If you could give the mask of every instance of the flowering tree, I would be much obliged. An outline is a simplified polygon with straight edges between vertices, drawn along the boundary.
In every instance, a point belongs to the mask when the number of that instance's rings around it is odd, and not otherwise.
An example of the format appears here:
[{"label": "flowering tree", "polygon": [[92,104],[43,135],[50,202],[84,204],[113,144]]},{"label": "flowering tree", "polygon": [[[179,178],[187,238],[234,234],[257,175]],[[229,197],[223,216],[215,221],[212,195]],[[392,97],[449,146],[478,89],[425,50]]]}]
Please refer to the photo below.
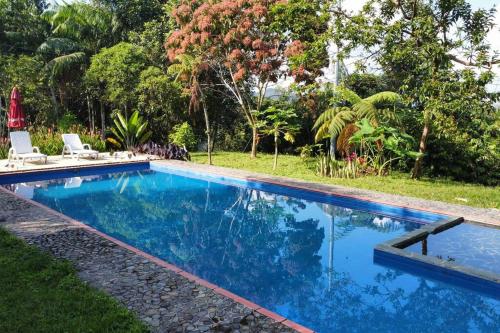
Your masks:
[{"label": "flowering tree", "polygon": [[[261,110],[269,84],[287,76],[293,76],[297,82],[312,81],[324,64],[320,61],[309,61],[312,54],[325,60],[326,40],[317,38],[327,31],[327,17],[319,1],[292,0],[288,2],[273,0],[181,0],[179,5],[173,10],[172,15],[176,22],[178,29],[171,34],[166,42],[167,54],[170,61],[174,61],[179,55],[188,54],[200,59],[200,65],[195,71],[208,70],[216,76],[217,81],[238,104],[252,129],[253,136],[251,156],[255,158],[258,142],[258,124],[257,115]],[[300,23],[290,24],[298,19],[296,15],[300,14]]]}]

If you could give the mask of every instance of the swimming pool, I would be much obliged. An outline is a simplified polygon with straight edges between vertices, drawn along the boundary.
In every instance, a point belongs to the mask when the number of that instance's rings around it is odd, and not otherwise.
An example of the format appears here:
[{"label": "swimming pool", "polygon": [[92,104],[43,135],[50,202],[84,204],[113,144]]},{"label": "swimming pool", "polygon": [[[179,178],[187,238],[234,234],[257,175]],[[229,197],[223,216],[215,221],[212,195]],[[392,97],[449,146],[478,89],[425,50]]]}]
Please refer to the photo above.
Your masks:
[{"label": "swimming pool", "polygon": [[34,200],[168,262],[296,322],[320,332],[437,332],[500,332],[500,295],[479,293],[464,286],[456,286],[426,277],[373,263],[373,250],[375,246],[421,227],[422,223],[438,221],[444,216],[332,196],[270,184],[188,173],[181,170],[167,169],[152,165],[127,170],[98,172],[38,174],[26,178],[6,179],[14,184],[8,186],[20,195]]}]

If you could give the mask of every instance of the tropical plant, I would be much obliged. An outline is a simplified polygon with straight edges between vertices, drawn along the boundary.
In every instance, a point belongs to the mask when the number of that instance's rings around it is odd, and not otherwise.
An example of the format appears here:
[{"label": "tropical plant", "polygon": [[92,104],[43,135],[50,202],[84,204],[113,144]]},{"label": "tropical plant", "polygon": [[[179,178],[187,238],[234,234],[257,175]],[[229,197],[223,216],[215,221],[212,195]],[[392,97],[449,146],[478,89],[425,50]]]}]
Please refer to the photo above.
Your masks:
[{"label": "tropical plant", "polygon": [[128,118],[120,112],[116,112],[114,120],[115,127],[112,128],[112,132],[116,138],[108,138],[107,140],[114,145],[129,150],[131,150],[138,145],[143,144],[148,140],[152,133],[147,130],[148,122],[143,120],[138,111],[136,111]]},{"label": "tropical plant", "polygon": [[191,126],[187,122],[181,123],[183,124],[178,124],[173,128],[173,132],[169,134],[169,138],[171,142],[180,146],[187,147],[185,148],[192,151],[196,148],[197,142],[196,137]]},{"label": "tropical plant", "polygon": [[391,127],[383,126],[374,127],[366,118],[356,123],[358,130],[348,141],[357,145],[360,151],[360,155],[364,157],[368,166],[374,168],[376,174],[380,176],[385,172],[392,163],[402,158],[407,157],[415,159],[420,155],[420,153],[412,151],[411,147],[414,142],[413,138],[409,135]]},{"label": "tropical plant", "polygon": [[324,177],[337,178],[356,178],[360,173],[360,164],[357,159],[355,155],[350,156],[344,160],[338,160],[328,154],[321,152],[318,157],[317,168],[317,174]]},{"label": "tropical plant", "polygon": [[194,57],[188,54],[180,54],[174,59],[178,62],[169,66],[168,73],[176,75],[175,81],[183,80],[188,88],[188,92],[190,96],[189,111],[195,111],[199,110],[201,105],[203,112],[205,123],[205,133],[207,137],[207,146],[208,162],[210,166],[212,163],[212,143],[210,122],[209,117],[205,94],[202,83],[201,82],[206,66],[202,66],[201,57]]},{"label": "tropical plant", "polygon": [[277,166],[278,154],[278,147],[281,135],[287,141],[293,143],[295,139],[294,135],[299,131],[299,127],[296,123],[297,116],[293,109],[281,109],[274,106],[270,106],[259,116],[264,118],[261,126],[264,133],[273,136],[274,140],[274,155],[273,170],[275,170]]},{"label": "tropical plant", "polygon": [[362,119],[368,120],[373,126],[377,126],[384,120],[396,119],[395,107],[396,103],[400,100],[400,96],[396,93],[388,91],[381,92],[363,99],[353,91],[342,86],[335,87],[334,94],[330,101],[331,107],[319,116],[314,125],[312,130],[316,130],[315,141],[318,142],[326,138],[330,138],[332,142],[336,142],[336,149],[331,150],[329,154],[334,155],[335,151],[339,150],[344,156],[348,156],[350,152],[350,146],[349,139],[357,130],[355,123]]}]

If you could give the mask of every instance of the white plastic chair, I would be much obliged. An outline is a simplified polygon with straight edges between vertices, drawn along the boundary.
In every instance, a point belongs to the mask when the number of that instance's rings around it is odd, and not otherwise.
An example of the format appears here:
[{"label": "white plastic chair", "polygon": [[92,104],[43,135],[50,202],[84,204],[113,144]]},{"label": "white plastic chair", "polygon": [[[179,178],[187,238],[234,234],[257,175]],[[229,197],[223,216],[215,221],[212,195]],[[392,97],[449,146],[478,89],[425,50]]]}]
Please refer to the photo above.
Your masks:
[{"label": "white plastic chair", "polygon": [[64,158],[65,154],[69,154],[70,157],[77,158],[78,161],[81,156],[89,156],[97,159],[99,152],[95,150],[92,150],[90,144],[82,144],[82,143],[78,134],[62,134],[62,137],[64,144],[62,155],[62,158]]},{"label": "white plastic chair", "polygon": [[33,147],[31,141],[29,133],[25,131],[10,132],[11,147],[8,153],[8,161],[13,160],[17,162],[21,161],[23,166],[26,159],[37,160],[43,160],[46,165],[47,161],[47,155],[40,153],[40,149],[37,147]]}]

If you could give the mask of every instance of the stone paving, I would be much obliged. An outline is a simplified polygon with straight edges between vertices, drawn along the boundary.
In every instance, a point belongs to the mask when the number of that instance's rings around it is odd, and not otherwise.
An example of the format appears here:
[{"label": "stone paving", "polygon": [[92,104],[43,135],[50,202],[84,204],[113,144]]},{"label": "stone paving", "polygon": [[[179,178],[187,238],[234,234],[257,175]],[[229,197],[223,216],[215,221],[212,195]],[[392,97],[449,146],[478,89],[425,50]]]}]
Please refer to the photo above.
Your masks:
[{"label": "stone paving", "polygon": [[51,254],[58,258],[70,260],[76,268],[80,277],[89,284],[110,294],[135,313],[150,326],[153,332],[294,332],[294,330],[266,316],[212,290],[188,279],[81,227],[72,224],[64,218],[16,197],[4,190],[0,190],[0,225],[17,236]]}]

